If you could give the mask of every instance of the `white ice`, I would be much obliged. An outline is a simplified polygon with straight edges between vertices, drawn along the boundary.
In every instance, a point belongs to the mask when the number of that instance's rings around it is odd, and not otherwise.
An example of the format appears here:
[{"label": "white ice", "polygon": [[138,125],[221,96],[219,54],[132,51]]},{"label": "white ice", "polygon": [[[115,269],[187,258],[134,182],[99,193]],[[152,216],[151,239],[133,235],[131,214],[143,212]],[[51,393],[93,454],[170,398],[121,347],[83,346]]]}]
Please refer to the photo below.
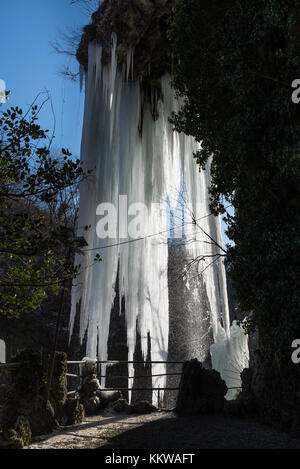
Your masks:
[{"label": "white ice", "polygon": [[[179,233],[184,225],[184,237],[190,241],[185,247],[194,258],[203,257],[199,265],[199,273],[203,276],[210,304],[211,322],[215,344],[211,348],[212,362],[230,387],[241,381],[232,380],[226,370],[232,362],[239,370],[247,365],[248,355],[247,338],[236,324],[230,327],[226,285],[226,277],[222,254],[220,219],[210,214],[208,191],[210,183],[210,162],[204,172],[197,167],[193,154],[200,146],[192,138],[173,131],[169,118],[173,111],[178,111],[180,104],[175,98],[171,85],[171,77],[167,74],[160,79],[163,100],[157,98],[157,91],[152,90],[152,103],[145,103],[141,112],[142,94],[139,82],[127,83],[133,66],[133,49],[128,50],[126,76],[117,70],[117,36],[112,34],[112,64],[101,66],[102,47],[94,42],[89,44],[89,64],[85,86],[85,109],[81,151],[83,169],[94,171],[81,185],[80,195],[79,232],[88,241],[88,248],[84,256],[78,255],[75,262],[81,264],[80,273],[73,285],[70,327],[72,335],[77,307],[81,299],[80,332],[81,341],[87,333],[87,357],[107,360],[107,345],[111,311],[115,296],[115,285],[119,268],[119,293],[125,300],[128,351],[128,360],[132,362],[136,343],[136,324],[141,336],[141,344],[144,358],[148,351],[147,337],[150,332],[152,361],[166,361],[168,356],[169,312],[168,287],[168,231],[170,227],[167,217],[168,209],[180,213],[184,198],[184,223],[175,218]],[[119,195],[128,195],[128,206],[136,202],[146,204],[148,215],[141,225],[148,227],[147,236],[138,241],[126,243],[124,239],[98,239],[95,229],[99,217],[95,214],[99,203],[111,203],[119,210]],[[123,233],[126,228],[127,219],[122,215],[119,219],[118,233]],[[165,387],[164,377],[153,378],[153,387]],[[165,373],[165,365],[157,364],[152,367],[153,374]],[[96,252],[101,253],[102,263],[93,263]],[[158,117],[155,121],[152,115],[153,106],[157,107]],[[129,366],[129,376],[134,374],[133,366]],[[158,396],[154,392],[153,398],[154,404]],[[85,226],[92,227],[86,232]]]}]

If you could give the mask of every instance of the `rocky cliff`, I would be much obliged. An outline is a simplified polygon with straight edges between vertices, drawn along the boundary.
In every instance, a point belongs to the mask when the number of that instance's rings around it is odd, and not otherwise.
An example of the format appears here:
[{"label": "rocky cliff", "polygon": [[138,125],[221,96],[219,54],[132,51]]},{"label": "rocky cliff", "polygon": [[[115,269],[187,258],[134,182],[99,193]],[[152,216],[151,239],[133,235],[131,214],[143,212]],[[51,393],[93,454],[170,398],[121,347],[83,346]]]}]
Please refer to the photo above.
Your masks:
[{"label": "rocky cliff", "polygon": [[167,71],[171,69],[171,52],[166,32],[174,0],[104,0],[99,8],[92,16],[92,22],[84,28],[84,33],[77,51],[77,59],[87,70],[88,64],[88,44],[95,39],[103,48],[103,63],[110,62],[111,33],[115,32],[118,38],[118,46],[117,50],[119,67],[121,68],[126,61],[129,48],[134,48],[134,74],[132,80],[145,79],[153,81],[159,78]]}]

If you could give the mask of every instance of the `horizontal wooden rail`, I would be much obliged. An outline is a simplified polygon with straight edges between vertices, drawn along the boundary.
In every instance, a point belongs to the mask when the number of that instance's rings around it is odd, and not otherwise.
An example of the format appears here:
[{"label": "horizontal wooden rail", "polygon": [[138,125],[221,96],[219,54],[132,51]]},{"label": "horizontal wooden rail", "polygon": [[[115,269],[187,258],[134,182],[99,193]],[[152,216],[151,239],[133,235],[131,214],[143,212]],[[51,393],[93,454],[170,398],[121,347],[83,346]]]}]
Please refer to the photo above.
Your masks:
[{"label": "horizontal wooden rail", "polygon": [[98,364],[140,364],[144,365],[153,364],[183,364],[187,362],[185,361],[119,361],[110,360],[106,361],[97,361]]},{"label": "horizontal wooden rail", "polygon": [[[180,376],[183,374],[181,373],[167,373],[163,374],[146,375],[134,376],[130,376],[112,375],[110,376],[98,375],[98,378],[121,379],[132,379],[151,378],[155,377],[172,376]],[[66,375],[67,377],[82,378],[82,376],[75,374],[67,373]]]},{"label": "horizontal wooden rail", "polygon": [[[183,364],[187,362],[185,361],[135,361],[129,361],[108,360],[104,361],[95,361],[95,363],[100,364],[141,364],[145,365],[150,364]],[[70,365],[80,364],[84,364],[87,362],[85,361],[67,361],[67,364]]]},{"label": "horizontal wooden rail", "polygon": [[0,369],[8,368],[17,367],[21,365],[20,363],[0,363]]},{"label": "horizontal wooden rail", "polygon": [[83,364],[86,362],[84,361],[67,361],[68,366],[69,365]]},{"label": "horizontal wooden rail", "polygon": [[179,390],[179,388],[166,388],[160,387],[162,388],[106,388],[100,390],[102,391],[172,391]]},{"label": "horizontal wooden rail", "polygon": [[180,376],[183,374],[181,373],[166,373],[162,374],[146,375],[131,376],[127,377],[128,376],[113,376],[115,375],[107,376],[99,376],[102,378],[107,378],[111,379],[116,378],[133,379],[148,378],[154,377],[171,376]]},{"label": "horizontal wooden rail", "polygon": [[[176,391],[180,389],[178,388],[103,388],[105,389],[101,389],[101,391],[105,392],[107,391],[111,392],[112,391]],[[72,395],[76,394],[77,391],[71,391],[66,394],[68,395]]]},{"label": "horizontal wooden rail", "polygon": [[[178,388],[105,388],[100,390],[103,391],[147,391],[176,391],[180,389]],[[74,394],[78,391],[71,391],[66,394],[70,395]],[[231,387],[227,389],[241,389],[241,387]]]}]

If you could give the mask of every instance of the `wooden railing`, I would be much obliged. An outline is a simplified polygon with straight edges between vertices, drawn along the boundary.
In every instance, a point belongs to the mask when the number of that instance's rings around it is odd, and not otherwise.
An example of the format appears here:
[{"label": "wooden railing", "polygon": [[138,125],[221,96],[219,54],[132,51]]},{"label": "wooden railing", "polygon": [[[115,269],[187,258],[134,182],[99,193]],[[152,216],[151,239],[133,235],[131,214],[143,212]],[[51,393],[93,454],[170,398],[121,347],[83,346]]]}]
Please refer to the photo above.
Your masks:
[{"label": "wooden railing", "polygon": [[[94,363],[99,365],[104,364],[109,365],[126,364],[124,365],[133,364],[141,364],[146,365],[151,364],[177,364],[181,365],[185,363],[185,361],[146,361],[148,362],[140,361],[110,360],[106,360],[102,361],[98,360]],[[164,387],[146,387],[148,388],[140,387],[133,387],[111,387],[109,388],[105,388],[105,391],[159,391],[177,391],[180,389],[177,387],[168,388]],[[173,373],[166,373],[159,374],[154,374],[134,376],[121,376],[117,375],[111,376],[111,378],[126,379],[137,379],[158,377],[167,376],[180,376],[183,374],[181,372]],[[85,364],[85,360],[81,361],[68,361],[67,364],[70,365],[78,365]],[[82,377],[78,374],[67,373],[67,377],[77,378],[81,379]],[[72,395],[76,393],[76,391],[70,391],[67,395]],[[100,378],[106,378],[106,376],[100,375],[96,375]]]},{"label": "wooden railing", "polygon": [[[146,361],[148,362],[140,361],[111,360],[102,361],[96,360],[95,363],[100,364],[106,364],[110,365],[123,364],[127,365],[130,364],[141,364],[146,365],[151,364],[174,364],[183,365],[187,361]],[[105,388],[106,391],[177,391],[180,389],[177,387],[168,388],[162,387],[157,388],[153,387],[144,388],[128,387],[122,388],[118,387],[113,388]],[[128,379],[136,379],[157,377],[168,376],[181,376],[183,372],[171,373],[154,374],[133,376],[122,376],[114,375],[109,378]],[[82,361],[67,361],[68,365],[80,365],[86,363],[83,359]],[[75,374],[67,373],[67,377],[79,378],[79,379],[83,378],[79,375]],[[239,387],[231,387],[227,389],[241,389],[240,385]],[[67,394],[72,395],[76,393],[76,391],[72,391]],[[100,378],[106,378],[106,376],[100,375],[96,375]]]},{"label": "wooden railing", "polygon": [[14,367],[17,367],[21,365],[20,363],[0,363],[0,369],[10,368]]}]

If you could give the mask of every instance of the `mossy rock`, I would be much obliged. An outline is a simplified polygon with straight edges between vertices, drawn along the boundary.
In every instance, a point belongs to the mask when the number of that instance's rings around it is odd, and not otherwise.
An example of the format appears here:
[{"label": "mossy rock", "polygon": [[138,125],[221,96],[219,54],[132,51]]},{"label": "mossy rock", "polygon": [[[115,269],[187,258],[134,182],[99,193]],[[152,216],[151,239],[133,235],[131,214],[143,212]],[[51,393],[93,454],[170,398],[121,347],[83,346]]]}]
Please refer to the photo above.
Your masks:
[{"label": "mossy rock", "polygon": [[45,400],[41,399],[38,406],[34,408],[28,416],[30,423],[32,434],[33,437],[37,436],[51,433],[53,430],[59,426],[59,424],[55,416],[54,410],[49,400],[45,406]]},{"label": "mossy rock", "polygon": [[[10,388],[6,396],[4,404],[4,419],[3,426],[6,430],[15,428],[19,416],[23,416],[29,423],[32,436],[37,436],[43,434],[52,432],[58,425],[54,415],[54,411],[50,403],[45,403],[45,372],[40,355],[35,352],[27,351],[18,352],[12,360],[21,364],[18,368],[13,368],[11,372],[13,385]],[[20,431],[27,445],[30,438],[27,425],[23,419]]]},{"label": "mossy rock", "polygon": [[80,404],[79,400],[74,398],[68,398],[65,403],[63,410],[63,416],[60,422],[63,426],[77,425],[83,422],[85,417],[85,413],[84,408],[82,404]]},{"label": "mossy rock", "polygon": [[22,415],[17,418],[17,420],[15,426],[15,432],[16,430],[18,436],[22,441],[24,446],[26,446],[30,445],[31,441],[31,437],[32,435],[31,430],[30,423],[27,417],[26,417]]},{"label": "mossy rock", "polygon": [[64,410],[64,406],[67,400],[67,375],[66,377],[67,369],[67,356],[65,352],[56,352],[51,386],[50,399],[52,405],[57,419],[60,421],[63,415]]},{"label": "mossy rock", "polygon": [[5,431],[3,431],[0,437],[0,449],[22,449],[24,446],[22,439],[20,438],[15,430],[11,429]]}]

